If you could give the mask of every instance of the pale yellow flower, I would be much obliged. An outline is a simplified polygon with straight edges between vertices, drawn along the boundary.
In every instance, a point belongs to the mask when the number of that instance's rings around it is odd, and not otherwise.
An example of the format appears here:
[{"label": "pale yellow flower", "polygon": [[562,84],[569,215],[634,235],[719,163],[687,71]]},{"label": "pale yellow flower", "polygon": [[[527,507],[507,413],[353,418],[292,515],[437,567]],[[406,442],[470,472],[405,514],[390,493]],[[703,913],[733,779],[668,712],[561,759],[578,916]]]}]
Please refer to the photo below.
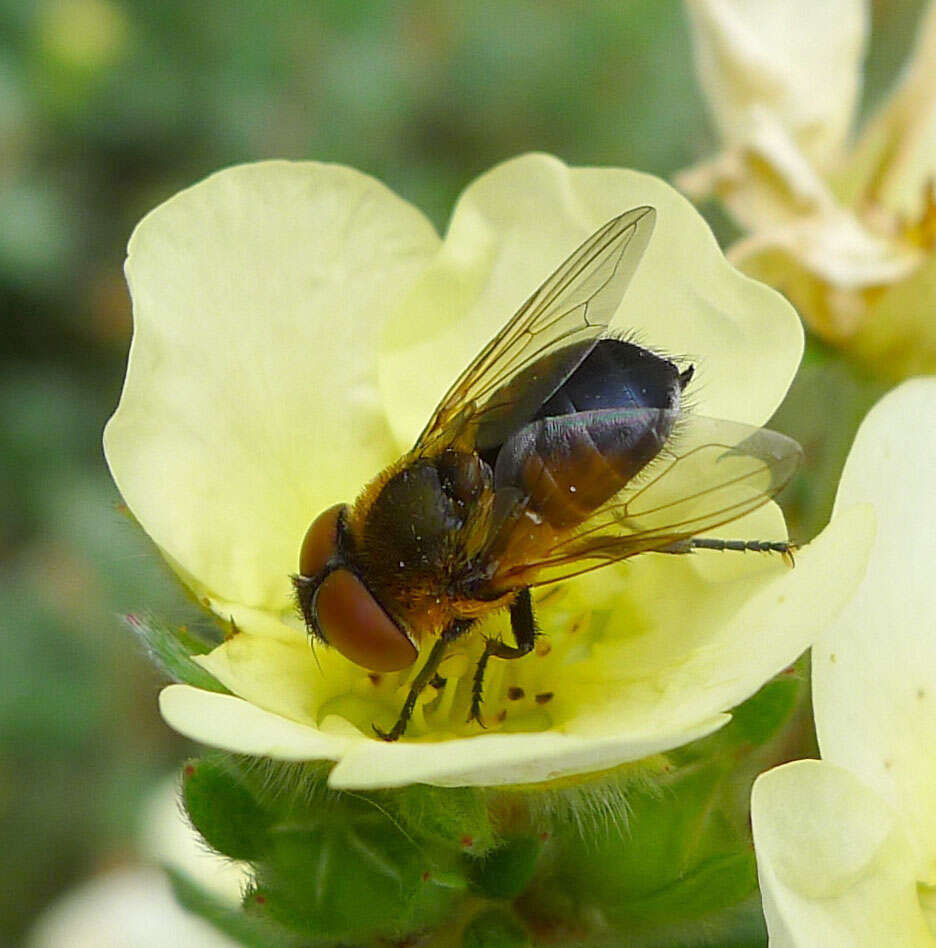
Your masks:
[{"label": "pale yellow flower", "polygon": [[814,709],[822,761],[797,761],[759,776],[752,797],[752,816],[762,894],[773,946],[936,946],[936,626],[934,619],[936,580],[936,443],[931,436],[936,422],[936,378],[908,382],[884,398],[865,419],[847,462],[837,496],[836,511],[866,501],[877,507],[878,531],[867,574],[855,597],[813,645]]},{"label": "pale yellow flower", "polygon": [[[162,714],[175,729],[208,745],[285,760],[337,760],[328,780],[335,787],[518,784],[601,770],[662,751],[713,731],[728,719],[727,712],[795,658],[845,602],[861,576],[871,530],[865,510],[845,513],[788,568],[777,557],[721,555],[646,555],[544,593],[536,612],[545,635],[536,653],[516,662],[492,661],[485,685],[485,733],[465,720],[478,635],[442,663],[445,688],[426,692],[402,741],[391,745],[375,739],[370,724],[392,725],[415,669],[375,677],[328,649],[312,652],[294,608],[289,581],[308,522],[331,503],[352,500],[369,478],[409,447],[448,384],[550,271],[584,238],[621,210],[648,203],[658,209],[657,227],[615,323],[662,350],[686,355],[699,367],[692,408],[702,414],[761,425],[781,401],[800,359],[803,337],[795,313],[780,296],[728,266],[700,215],[676,191],[654,177],[617,169],[570,169],[549,156],[530,155],[504,163],[474,182],[460,198],[443,241],[420,213],[371,178],[343,166],[274,162],[229,169],[174,197],[145,218],[131,238],[127,272],[134,303],[135,331],[124,392],[104,438],[109,465],[128,506],[184,582],[238,632],[200,661],[233,695],[173,684],[161,696]],[[722,536],[784,538],[784,522],[775,504],[721,530]],[[523,689],[524,698],[508,700],[510,687]]]},{"label": "pale yellow flower", "polygon": [[917,47],[895,92],[852,143],[848,137],[857,103],[869,12],[865,0],[769,2],[762,0],[686,0],[694,37],[697,71],[723,142],[717,156],[679,175],[678,184],[695,199],[716,193],[748,235],[729,250],[729,257],[747,272],[785,292],[815,332],[861,357],[881,374],[897,377],[936,369],[936,210],[933,187],[936,170],[936,4],[923,14]]}]

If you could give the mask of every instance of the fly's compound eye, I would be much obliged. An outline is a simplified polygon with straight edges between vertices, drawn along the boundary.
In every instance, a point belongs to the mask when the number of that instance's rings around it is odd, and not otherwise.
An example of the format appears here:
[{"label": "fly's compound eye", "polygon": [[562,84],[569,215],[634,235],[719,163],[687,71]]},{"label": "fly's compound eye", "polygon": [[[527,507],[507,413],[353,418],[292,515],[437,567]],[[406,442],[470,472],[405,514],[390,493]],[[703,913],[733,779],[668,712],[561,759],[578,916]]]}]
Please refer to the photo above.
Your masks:
[{"label": "fly's compound eye", "polygon": [[350,570],[338,568],[328,574],[319,587],[315,597],[314,607],[318,626],[325,640],[355,664],[376,672],[389,672],[406,668],[414,662],[418,654],[417,648],[377,602],[363,583]]},{"label": "fly's compound eye", "polygon": [[301,576],[314,577],[323,570],[328,561],[337,551],[337,535],[339,518],[347,505],[337,504],[321,513],[310,525],[303,540],[300,552],[299,569]]}]

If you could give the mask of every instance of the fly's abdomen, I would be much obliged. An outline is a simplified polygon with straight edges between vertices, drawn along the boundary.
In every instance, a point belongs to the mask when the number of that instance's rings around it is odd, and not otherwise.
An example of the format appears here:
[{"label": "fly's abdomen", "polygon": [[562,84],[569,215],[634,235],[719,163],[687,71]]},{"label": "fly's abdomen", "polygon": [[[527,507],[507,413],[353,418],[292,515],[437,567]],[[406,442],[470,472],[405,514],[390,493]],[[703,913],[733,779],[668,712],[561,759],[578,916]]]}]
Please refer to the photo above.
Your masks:
[{"label": "fly's abdomen", "polygon": [[691,379],[692,369],[682,373],[673,362],[635,344],[621,340],[603,339],[541,407],[533,420],[509,437],[496,453],[494,488],[514,488],[526,498],[526,505],[557,529],[565,529],[582,522],[653,460],[672,433],[683,387]]},{"label": "fly's abdomen", "polygon": [[610,409],[546,418],[530,424],[506,443],[498,456],[495,472],[495,488],[508,487],[518,488],[527,499],[527,508],[534,511],[556,529],[570,528],[585,520],[594,510],[618,492],[658,454],[672,431],[676,413],[663,409]]}]

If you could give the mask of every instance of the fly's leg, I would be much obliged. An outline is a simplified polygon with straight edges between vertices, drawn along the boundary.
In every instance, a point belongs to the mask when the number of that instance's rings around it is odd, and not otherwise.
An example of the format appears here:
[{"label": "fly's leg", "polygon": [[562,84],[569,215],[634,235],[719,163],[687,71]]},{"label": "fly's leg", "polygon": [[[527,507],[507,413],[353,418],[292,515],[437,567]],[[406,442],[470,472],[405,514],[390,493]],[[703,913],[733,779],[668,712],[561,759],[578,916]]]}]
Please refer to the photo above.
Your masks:
[{"label": "fly's leg", "polygon": [[392,742],[398,740],[403,734],[412,715],[417,700],[422,691],[437,677],[437,670],[449,644],[468,631],[473,623],[467,620],[454,620],[443,632],[434,645],[425,663],[413,683],[396,722],[390,732],[385,732],[376,725],[371,725],[378,737],[385,741]]},{"label": "fly's leg", "polygon": [[795,565],[794,556],[796,545],[788,541],[728,540],[698,537],[679,541],[660,551],[675,554],[689,553],[696,549],[706,549],[720,551],[733,551],[744,552],[748,551],[780,553],[791,566]]},{"label": "fly's leg", "polygon": [[517,644],[515,648],[494,639],[488,639],[483,652],[477,664],[473,680],[471,708],[468,721],[476,721],[483,727],[481,716],[481,708],[483,697],[483,680],[488,661],[492,656],[504,659],[515,659],[523,657],[533,650],[536,634],[531,595],[528,588],[523,588],[518,594],[510,609],[511,628]]}]

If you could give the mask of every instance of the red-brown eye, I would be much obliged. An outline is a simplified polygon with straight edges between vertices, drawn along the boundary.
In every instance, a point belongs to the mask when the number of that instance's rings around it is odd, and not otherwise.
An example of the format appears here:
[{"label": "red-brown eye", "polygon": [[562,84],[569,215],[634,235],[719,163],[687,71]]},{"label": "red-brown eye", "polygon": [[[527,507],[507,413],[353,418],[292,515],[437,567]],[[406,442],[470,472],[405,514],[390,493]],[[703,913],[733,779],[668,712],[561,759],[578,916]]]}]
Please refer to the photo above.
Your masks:
[{"label": "red-brown eye", "polygon": [[315,600],[317,623],[326,641],[354,663],[372,671],[385,672],[400,670],[412,664],[418,655],[417,648],[390,618],[359,579],[347,569],[336,569],[327,575],[318,590]]},{"label": "red-brown eye", "polygon": [[322,512],[308,528],[301,546],[299,562],[299,571],[302,576],[313,577],[323,569],[329,559],[335,554],[337,545],[337,528],[339,516],[347,505],[338,504]]}]

